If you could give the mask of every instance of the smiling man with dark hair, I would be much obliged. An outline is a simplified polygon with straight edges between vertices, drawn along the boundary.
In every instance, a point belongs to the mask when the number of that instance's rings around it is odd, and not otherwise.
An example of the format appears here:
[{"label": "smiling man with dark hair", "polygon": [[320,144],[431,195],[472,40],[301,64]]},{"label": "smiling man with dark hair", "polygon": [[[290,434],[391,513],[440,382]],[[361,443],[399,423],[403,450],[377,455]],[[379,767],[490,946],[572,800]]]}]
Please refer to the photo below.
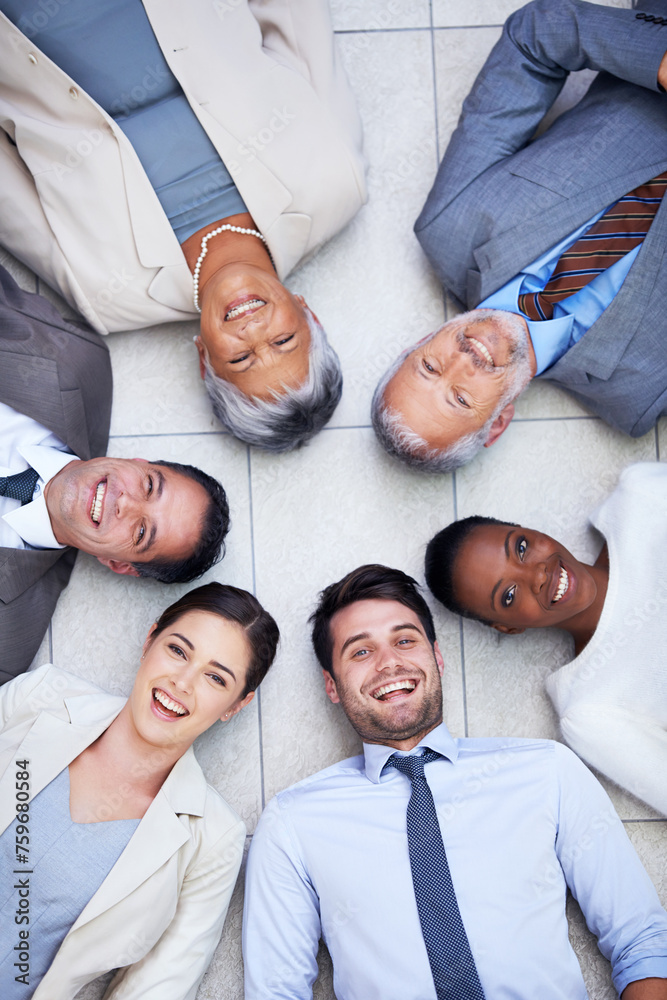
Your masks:
[{"label": "smiling man with dark hair", "polygon": [[441,678],[444,667],[430,612],[414,580],[399,570],[367,564],[324,590],[312,619],[314,644],[329,698],[340,705],[363,742],[363,755],[342,761],[278,794],[262,815],[249,853],[244,922],[245,998],[251,1000],[311,1000],[319,938],[323,938],[333,959],[335,995],[341,1000],[406,1000],[480,1000],[511,996],[516,1000],[586,1000],[584,981],[568,937],[565,903],[569,886],[612,966],[614,985],[624,1000],[667,1000],[667,916],[605,792],[584,765],[563,745],[549,740],[453,738],[443,723]]},{"label": "smiling man with dark hair", "polygon": [[93,555],[117,574],[153,577],[166,582],[186,582],[200,575],[219,558],[229,525],[229,513],[225,492],[216,480],[190,465],[103,456],[108,442],[112,385],[109,355],[101,337],[86,324],[64,320],[46,299],[22,291],[5,270],[0,269],[0,650],[0,683],[28,668],[41,641],[61,590],[67,585],[78,549]]}]

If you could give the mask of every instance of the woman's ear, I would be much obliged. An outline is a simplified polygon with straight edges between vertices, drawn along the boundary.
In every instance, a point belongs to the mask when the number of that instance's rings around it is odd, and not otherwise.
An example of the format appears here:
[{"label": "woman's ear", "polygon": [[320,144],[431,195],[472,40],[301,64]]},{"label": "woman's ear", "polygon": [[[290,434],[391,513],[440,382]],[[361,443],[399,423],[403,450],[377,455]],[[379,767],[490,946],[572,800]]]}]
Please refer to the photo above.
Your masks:
[{"label": "woman's ear", "polygon": [[491,627],[500,632],[500,633],[514,635],[515,634],[522,634],[526,629],[522,627],[512,627],[505,625],[501,623],[492,623]]},{"label": "woman's ear", "polygon": [[221,717],[221,721],[230,721],[233,716],[237,714],[240,710],[252,701],[255,695],[255,691],[251,691],[233,708],[229,710],[226,714]]},{"label": "woman's ear", "polygon": [[148,632],[147,636],[142,648],[142,653],[141,660],[145,657],[147,651],[151,644],[152,640],[152,636],[157,627],[157,621],[151,627]]}]

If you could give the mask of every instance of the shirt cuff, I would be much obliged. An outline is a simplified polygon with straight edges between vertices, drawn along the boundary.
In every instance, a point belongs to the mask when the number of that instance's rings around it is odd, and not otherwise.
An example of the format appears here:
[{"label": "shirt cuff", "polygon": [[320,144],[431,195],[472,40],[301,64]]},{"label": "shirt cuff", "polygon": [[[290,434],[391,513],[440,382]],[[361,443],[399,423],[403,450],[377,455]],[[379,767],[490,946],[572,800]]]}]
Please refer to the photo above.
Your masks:
[{"label": "shirt cuff", "polygon": [[667,979],[667,956],[655,955],[638,959],[626,966],[617,974],[613,973],[614,986],[620,998],[623,991],[629,983],[649,978],[662,978]]}]

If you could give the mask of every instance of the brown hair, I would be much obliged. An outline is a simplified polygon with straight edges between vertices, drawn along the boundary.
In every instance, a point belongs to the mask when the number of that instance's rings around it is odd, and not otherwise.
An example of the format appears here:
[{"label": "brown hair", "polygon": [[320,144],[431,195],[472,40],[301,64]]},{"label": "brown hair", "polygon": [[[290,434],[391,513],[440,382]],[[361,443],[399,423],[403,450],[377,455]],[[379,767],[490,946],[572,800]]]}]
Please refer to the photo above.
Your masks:
[{"label": "brown hair", "polygon": [[191,611],[202,611],[239,624],[243,629],[252,653],[251,661],[247,671],[245,687],[241,697],[256,689],[262,681],[274,659],[279,638],[279,629],[274,619],[261,605],[254,596],[244,590],[228,585],[212,582],[199,587],[187,593],[165,610],[158,619],[151,638],[156,638],[159,634],[172,626],[180,617]]},{"label": "brown hair", "polygon": [[331,620],[335,613],[348,605],[364,600],[380,599],[397,601],[414,612],[418,618],[431,645],[435,644],[436,638],[432,616],[415,580],[401,571],[377,564],[367,564],[355,569],[338,582],[330,585],[321,592],[319,604],[309,620],[312,625],[312,641],[319,664],[333,676],[332,661],[333,644],[330,627]]}]

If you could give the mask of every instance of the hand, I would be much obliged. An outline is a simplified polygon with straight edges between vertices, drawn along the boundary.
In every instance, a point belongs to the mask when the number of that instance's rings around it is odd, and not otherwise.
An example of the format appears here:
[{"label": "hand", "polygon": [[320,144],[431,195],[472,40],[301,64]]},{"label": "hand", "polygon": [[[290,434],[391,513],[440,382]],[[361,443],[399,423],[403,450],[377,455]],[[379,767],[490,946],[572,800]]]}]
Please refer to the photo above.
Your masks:
[{"label": "hand", "polygon": [[665,90],[667,90],[667,51],[662,59],[658,72],[657,80],[659,85]]}]

